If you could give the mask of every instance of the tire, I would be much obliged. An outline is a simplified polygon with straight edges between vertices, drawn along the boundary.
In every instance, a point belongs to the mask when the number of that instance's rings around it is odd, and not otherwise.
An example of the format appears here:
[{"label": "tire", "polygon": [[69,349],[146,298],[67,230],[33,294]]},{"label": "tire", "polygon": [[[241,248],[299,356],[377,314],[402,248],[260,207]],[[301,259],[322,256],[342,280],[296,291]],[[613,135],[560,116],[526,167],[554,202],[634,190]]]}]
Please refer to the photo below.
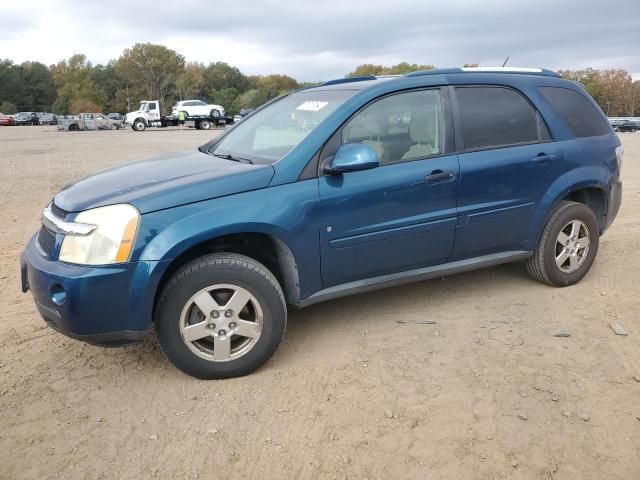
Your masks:
[{"label": "tire", "polygon": [[69,126],[68,130],[71,131],[79,131],[79,126],[77,124],[73,124]]},{"label": "tire", "polygon": [[599,244],[599,224],[593,211],[584,204],[573,202],[563,201],[555,209],[545,226],[538,245],[532,257],[527,260],[526,265],[527,271],[534,279],[555,287],[565,287],[579,282],[587,273],[591,267],[596,256]]},{"label": "tire", "polygon": [[211,127],[211,122],[210,122],[207,120],[203,120],[198,123],[198,128],[205,130],[209,130]]},{"label": "tire", "polygon": [[134,131],[138,131],[140,132],[145,130],[146,128],[146,123],[141,119],[137,119],[133,122],[132,127],[132,128]]},{"label": "tire", "polygon": [[216,109],[212,109],[210,113],[210,116],[213,118],[217,119],[221,116],[220,111]]},{"label": "tire", "polygon": [[[200,379],[218,379],[242,376],[251,373],[265,363],[277,349],[284,335],[286,326],[287,312],[283,293],[275,277],[265,266],[246,256],[235,254],[212,254],[195,259],[177,271],[165,286],[157,303],[155,323],[160,347],[169,360],[184,373]],[[243,332],[239,334],[227,335],[230,331]],[[241,300],[234,303],[233,298]]]}]

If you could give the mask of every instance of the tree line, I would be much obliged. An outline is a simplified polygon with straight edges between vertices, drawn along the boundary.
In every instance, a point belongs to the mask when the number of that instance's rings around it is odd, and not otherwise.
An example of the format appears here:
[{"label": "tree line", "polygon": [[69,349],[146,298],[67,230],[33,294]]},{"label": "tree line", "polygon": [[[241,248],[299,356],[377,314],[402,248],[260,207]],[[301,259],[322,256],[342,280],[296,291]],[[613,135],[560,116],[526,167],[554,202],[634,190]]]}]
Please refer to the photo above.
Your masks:
[{"label": "tree line", "polygon": [[[74,114],[82,112],[127,112],[136,109],[140,100],[160,100],[166,114],[175,101],[188,99],[199,99],[224,106],[228,113],[233,114],[244,108],[254,108],[282,93],[314,84],[298,82],[288,75],[245,75],[238,68],[223,62],[214,62],[207,65],[197,62],[186,62],[182,55],[162,45],[139,43],[123,51],[120,57],[105,64],[92,64],[85,55],[77,54],[48,67],[40,62],[27,62],[16,64],[8,59],[0,60],[0,113],[11,114],[21,111],[47,111],[59,114]],[[608,116],[640,116],[640,81],[633,81],[629,73],[621,69],[598,70],[589,68],[584,70],[560,70],[562,76],[582,83]],[[434,69],[434,65],[421,65],[402,62],[391,66],[364,64],[358,66],[345,76],[406,74],[412,71]]]}]

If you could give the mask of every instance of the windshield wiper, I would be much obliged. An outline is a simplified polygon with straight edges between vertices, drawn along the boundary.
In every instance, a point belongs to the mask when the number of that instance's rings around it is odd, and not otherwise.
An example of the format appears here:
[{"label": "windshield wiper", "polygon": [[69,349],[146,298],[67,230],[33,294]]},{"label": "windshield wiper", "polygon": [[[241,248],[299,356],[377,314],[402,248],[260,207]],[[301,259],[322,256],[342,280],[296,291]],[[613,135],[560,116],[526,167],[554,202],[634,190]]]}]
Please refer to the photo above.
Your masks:
[{"label": "windshield wiper", "polygon": [[214,156],[228,160],[234,161],[242,163],[253,164],[252,160],[231,155],[232,154],[219,154],[213,153],[213,157]]}]

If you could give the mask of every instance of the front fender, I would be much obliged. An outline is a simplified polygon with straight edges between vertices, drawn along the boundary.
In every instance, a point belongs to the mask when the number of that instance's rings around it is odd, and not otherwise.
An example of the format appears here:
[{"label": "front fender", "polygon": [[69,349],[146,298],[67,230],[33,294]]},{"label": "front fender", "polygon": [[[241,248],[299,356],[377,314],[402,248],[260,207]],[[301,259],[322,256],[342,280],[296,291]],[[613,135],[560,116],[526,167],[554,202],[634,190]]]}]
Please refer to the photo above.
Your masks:
[{"label": "front fender", "polygon": [[256,233],[268,235],[286,245],[293,256],[297,267],[300,284],[300,294],[302,298],[322,288],[320,272],[317,178],[304,181],[256,190],[153,212],[143,215],[132,257],[132,261],[141,260],[167,261],[175,259],[192,248],[216,238],[233,234]]},{"label": "front fender", "polygon": [[284,230],[273,225],[257,222],[230,223],[223,226],[203,227],[208,216],[204,213],[179,220],[171,225],[156,236],[147,246],[142,253],[140,260],[146,260],[153,258],[168,260],[174,259],[193,247],[213,239],[233,234],[252,233],[266,234],[277,238],[282,241],[286,234]]}]

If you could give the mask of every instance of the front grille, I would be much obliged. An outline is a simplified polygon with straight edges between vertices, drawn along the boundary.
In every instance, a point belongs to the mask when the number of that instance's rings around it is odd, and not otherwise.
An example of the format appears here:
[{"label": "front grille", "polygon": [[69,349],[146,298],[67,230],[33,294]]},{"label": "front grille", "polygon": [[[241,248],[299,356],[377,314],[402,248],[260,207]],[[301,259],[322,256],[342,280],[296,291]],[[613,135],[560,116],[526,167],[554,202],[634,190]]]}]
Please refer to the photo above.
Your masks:
[{"label": "front grille", "polygon": [[65,219],[68,214],[68,212],[62,209],[52,202],[51,205],[51,210],[54,215],[59,218],[63,220]]},{"label": "front grille", "polygon": [[42,226],[39,232],[38,237],[38,242],[43,251],[48,255],[51,255],[55,246],[55,235],[46,228]]}]

